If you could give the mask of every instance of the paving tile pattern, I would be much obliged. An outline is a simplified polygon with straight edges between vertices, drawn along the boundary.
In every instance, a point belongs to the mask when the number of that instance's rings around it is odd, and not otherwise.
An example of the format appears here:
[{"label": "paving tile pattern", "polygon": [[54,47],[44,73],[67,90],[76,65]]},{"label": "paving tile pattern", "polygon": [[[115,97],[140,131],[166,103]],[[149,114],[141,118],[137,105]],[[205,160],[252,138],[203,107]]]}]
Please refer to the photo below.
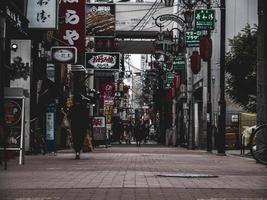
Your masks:
[{"label": "paving tile pattern", "polygon": [[[36,155],[26,156],[25,165],[20,167],[15,160],[9,161],[7,172],[0,168],[0,200],[9,200],[13,199],[24,200],[86,199],[99,200],[122,200],[169,199],[200,200],[204,199],[217,200],[250,200],[263,199],[267,200],[267,169],[264,165],[257,164],[254,160],[236,156],[218,156],[204,151],[175,148],[169,148],[157,146],[141,147],[116,147],[106,148],[99,148],[90,153],[83,153],[80,160],[74,160],[74,154],[67,151],[63,151],[54,156],[48,156]],[[216,175],[219,178],[191,178],[159,177],[158,175],[164,173],[190,173]]]}]

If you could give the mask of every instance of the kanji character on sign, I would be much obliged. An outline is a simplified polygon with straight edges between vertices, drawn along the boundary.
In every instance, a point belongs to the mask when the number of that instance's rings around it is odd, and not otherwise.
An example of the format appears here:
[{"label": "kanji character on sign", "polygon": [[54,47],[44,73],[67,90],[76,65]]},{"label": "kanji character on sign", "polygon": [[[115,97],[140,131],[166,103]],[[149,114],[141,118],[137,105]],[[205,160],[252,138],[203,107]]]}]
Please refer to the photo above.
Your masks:
[{"label": "kanji character on sign", "polygon": [[66,24],[70,23],[71,24],[75,24],[79,23],[80,18],[79,17],[76,13],[76,11],[74,10],[67,10],[65,21]]},{"label": "kanji character on sign", "polygon": [[46,18],[50,18],[50,14],[48,14],[43,10],[40,11],[42,12],[37,13],[37,21],[39,22],[46,23],[44,22],[48,19]]},{"label": "kanji character on sign", "polygon": [[38,0],[37,3],[38,5],[43,6],[43,5],[47,5],[50,0]]},{"label": "kanji character on sign", "polygon": [[74,45],[74,41],[79,39],[79,35],[76,30],[66,30],[65,34],[66,33],[63,37],[64,40],[67,40],[70,45]]}]

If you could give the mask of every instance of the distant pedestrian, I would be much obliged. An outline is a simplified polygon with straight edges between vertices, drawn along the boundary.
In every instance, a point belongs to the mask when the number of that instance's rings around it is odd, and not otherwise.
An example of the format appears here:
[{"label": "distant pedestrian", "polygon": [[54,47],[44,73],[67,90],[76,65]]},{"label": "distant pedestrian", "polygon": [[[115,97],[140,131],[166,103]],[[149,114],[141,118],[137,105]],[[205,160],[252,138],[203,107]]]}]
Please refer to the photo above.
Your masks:
[{"label": "distant pedestrian", "polygon": [[144,135],[144,143],[148,143],[147,142],[149,136],[149,132],[150,126],[149,125],[149,121],[148,120],[144,122],[144,131],[143,129]]},{"label": "distant pedestrian", "polygon": [[141,144],[141,143],[143,136],[143,126],[141,122],[139,121],[137,121],[135,125],[134,133],[135,135],[136,142],[136,146],[140,146]]},{"label": "distant pedestrian", "polygon": [[74,97],[74,103],[72,107],[71,106],[69,116],[71,123],[71,128],[73,143],[73,145],[76,155],[75,159],[80,159],[80,152],[82,148],[85,135],[86,135],[87,130],[89,127],[89,119],[88,121],[89,113],[85,102],[82,101],[82,99],[81,95],[79,95]]},{"label": "distant pedestrian", "polygon": [[126,144],[131,144],[132,132],[132,123],[130,122],[126,127]]}]

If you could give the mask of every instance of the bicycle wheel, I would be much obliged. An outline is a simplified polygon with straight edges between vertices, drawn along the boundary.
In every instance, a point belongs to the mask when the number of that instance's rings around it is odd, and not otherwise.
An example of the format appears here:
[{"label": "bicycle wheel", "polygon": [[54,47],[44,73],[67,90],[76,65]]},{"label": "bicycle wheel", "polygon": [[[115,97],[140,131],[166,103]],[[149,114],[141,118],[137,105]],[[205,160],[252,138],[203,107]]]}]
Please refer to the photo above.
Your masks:
[{"label": "bicycle wheel", "polygon": [[250,140],[250,150],[253,157],[257,162],[267,165],[267,124],[264,124],[255,130],[252,134]]}]

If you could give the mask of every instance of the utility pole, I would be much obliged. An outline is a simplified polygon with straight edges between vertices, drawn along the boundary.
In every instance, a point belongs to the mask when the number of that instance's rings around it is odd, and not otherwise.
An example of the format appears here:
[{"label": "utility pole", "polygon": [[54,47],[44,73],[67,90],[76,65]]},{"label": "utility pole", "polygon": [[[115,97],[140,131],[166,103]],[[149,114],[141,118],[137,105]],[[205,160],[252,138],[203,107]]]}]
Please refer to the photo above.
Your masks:
[{"label": "utility pole", "polygon": [[[4,74],[5,56],[5,47],[6,25],[6,21],[5,17],[1,16],[0,17],[0,105],[0,126],[3,126],[4,118],[4,114],[3,116],[4,110],[3,104],[4,94]],[[1,128],[0,130],[1,132]]]},{"label": "utility pole", "polygon": [[226,111],[225,92],[225,21],[226,23],[225,16],[226,13],[225,8],[225,0],[221,0],[220,11],[221,9],[221,21],[220,50],[220,99],[219,104],[220,108],[219,112],[219,119],[218,138],[218,145],[217,152],[218,150],[218,155],[225,155],[225,127]]},{"label": "utility pole", "polygon": [[[208,95],[207,102],[207,116],[208,114],[207,123],[207,151],[210,152],[212,151],[212,111],[211,94],[211,59],[209,56],[207,63],[207,91]],[[211,4],[210,0],[207,3],[207,9],[209,9],[211,8]],[[209,29],[207,33],[208,38],[210,38],[211,32]]]},{"label": "utility pole", "polygon": [[[5,130],[4,117],[4,75],[5,59],[5,55],[6,49],[5,45],[6,35],[6,18],[0,14],[0,141],[1,139],[0,143],[2,143],[4,148],[4,169],[7,170],[7,160],[6,141],[7,137],[4,128]],[[0,162],[2,165],[2,158],[0,158]]]},{"label": "utility pole", "polygon": [[261,123],[263,122],[267,123],[267,82],[266,78],[267,76],[266,55],[267,42],[266,41],[266,32],[267,34],[266,27],[266,0],[258,0],[258,29],[257,50],[257,123]]}]

